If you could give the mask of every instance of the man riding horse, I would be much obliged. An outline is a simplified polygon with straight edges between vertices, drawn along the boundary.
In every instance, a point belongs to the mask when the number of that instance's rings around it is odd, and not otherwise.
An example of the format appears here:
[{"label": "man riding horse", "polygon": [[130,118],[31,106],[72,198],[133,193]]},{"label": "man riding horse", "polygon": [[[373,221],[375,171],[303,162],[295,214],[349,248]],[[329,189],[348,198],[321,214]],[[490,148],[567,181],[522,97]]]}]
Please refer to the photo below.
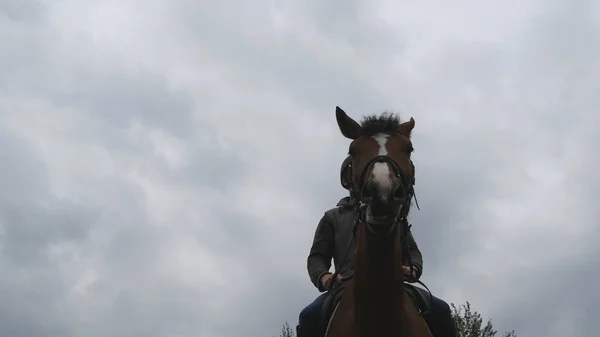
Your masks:
[{"label": "man riding horse", "polygon": [[[318,290],[323,293],[301,311],[297,328],[297,337],[324,337],[326,325],[332,310],[328,314],[324,314],[323,306],[330,293],[330,289],[341,287],[353,276],[355,248],[352,242],[355,221],[357,214],[354,201],[356,197],[352,182],[352,159],[349,155],[343,162],[340,173],[341,185],[349,191],[350,195],[341,199],[335,207],[325,212],[317,227],[307,261],[307,269],[311,281]],[[434,337],[453,337],[457,335],[455,324],[448,303],[427,293],[428,305],[422,305],[426,311],[423,316],[431,332]],[[417,282],[421,276],[423,269],[422,255],[409,228],[408,231],[408,256],[404,256],[404,262],[402,266],[407,282]],[[336,274],[329,272],[332,258],[335,264]],[[406,288],[419,297],[412,285],[405,284]]]}]

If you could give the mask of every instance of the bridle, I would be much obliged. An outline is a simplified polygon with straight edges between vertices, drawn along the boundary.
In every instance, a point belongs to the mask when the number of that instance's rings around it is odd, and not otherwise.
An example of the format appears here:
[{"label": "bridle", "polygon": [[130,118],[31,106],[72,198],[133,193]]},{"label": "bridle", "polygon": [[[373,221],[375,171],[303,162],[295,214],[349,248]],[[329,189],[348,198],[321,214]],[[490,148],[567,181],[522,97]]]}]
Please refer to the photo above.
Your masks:
[{"label": "bridle", "polygon": [[[352,200],[354,207],[357,212],[357,216],[354,225],[354,232],[359,221],[363,221],[367,227],[372,233],[380,235],[390,235],[399,223],[407,223],[406,219],[410,210],[411,201],[414,197],[417,208],[419,208],[414,189],[415,181],[415,170],[414,163],[410,159],[411,169],[411,175],[407,177],[402,171],[398,163],[393,158],[388,155],[378,155],[368,161],[361,171],[357,184],[353,184],[352,191],[354,196]],[[392,219],[393,222],[390,226],[389,222],[379,222],[377,219],[369,218],[366,211],[367,205],[362,199],[362,192],[367,181],[368,175],[372,167],[377,163],[388,163],[393,168],[395,178],[400,185],[399,188],[403,189],[405,199],[401,207],[400,213],[396,219]],[[380,225],[388,225],[388,230],[383,233],[376,230],[372,227]],[[350,165],[350,170],[353,168]]]}]

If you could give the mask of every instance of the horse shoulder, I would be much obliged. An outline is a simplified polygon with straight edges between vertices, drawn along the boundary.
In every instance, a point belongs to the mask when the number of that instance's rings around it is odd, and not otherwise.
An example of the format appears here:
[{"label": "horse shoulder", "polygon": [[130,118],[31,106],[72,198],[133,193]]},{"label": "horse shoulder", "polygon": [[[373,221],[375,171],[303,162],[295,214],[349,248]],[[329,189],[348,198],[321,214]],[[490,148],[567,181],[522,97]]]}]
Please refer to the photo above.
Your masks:
[{"label": "horse shoulder", "polygon": [[358,330],[355,325],[354,310],[353,284],[353,280],[349,280],[342,298],[341,299],[338,307],[330,321],[329,327],[325,337],[339,336],[350,337],[357,337]]}]

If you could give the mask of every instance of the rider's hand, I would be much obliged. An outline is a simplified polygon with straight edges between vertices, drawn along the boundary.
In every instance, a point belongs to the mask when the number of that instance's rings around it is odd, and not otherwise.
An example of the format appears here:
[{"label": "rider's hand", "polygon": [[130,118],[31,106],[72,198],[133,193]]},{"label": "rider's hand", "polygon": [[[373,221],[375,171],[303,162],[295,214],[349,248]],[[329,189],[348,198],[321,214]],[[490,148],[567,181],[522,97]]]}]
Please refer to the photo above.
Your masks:
[{"label": "rider's hand", "polygon": [[[329,273],[323,275],[320,280],[321,283],[325,289],[329,289],[331,283],[333,278],[333,274]],[[336,277],[335,285],[338,285],[342,283],[342,276],[338,274]]]},{"label": "rider's hand", "polygon": [[410,266],[403,265],[402,267],[405,277],[408,281],[415,280],[416,278],[416,271],[413,267],[413,271],[411,275],[411,270]]}]

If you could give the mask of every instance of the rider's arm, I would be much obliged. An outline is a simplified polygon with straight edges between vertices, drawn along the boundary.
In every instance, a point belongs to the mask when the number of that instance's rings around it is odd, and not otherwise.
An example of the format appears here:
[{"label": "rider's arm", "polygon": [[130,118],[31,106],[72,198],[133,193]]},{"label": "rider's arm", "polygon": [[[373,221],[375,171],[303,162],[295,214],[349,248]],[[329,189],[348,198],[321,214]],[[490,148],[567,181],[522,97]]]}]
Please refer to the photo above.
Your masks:
[{"label": "rider's arm", "polygon": [[328,214],[324,214],[319,223],[315,232],[313,242],[307,261],[307,267],[310,278],[313,284],[322,292],[326,290],[323,287],[320,282],[321,277],[325,274],[329,272],[334,249],[334,231],[332,219],[330,218]]},{"label": "rider's arm", "polygon": [[416,276],[416,281],[421,277],[423,269],[423,260],[421,252],[413,236],[412,231],[408,230],[409,238],[409,249],[413,266],[415,268]]}]

